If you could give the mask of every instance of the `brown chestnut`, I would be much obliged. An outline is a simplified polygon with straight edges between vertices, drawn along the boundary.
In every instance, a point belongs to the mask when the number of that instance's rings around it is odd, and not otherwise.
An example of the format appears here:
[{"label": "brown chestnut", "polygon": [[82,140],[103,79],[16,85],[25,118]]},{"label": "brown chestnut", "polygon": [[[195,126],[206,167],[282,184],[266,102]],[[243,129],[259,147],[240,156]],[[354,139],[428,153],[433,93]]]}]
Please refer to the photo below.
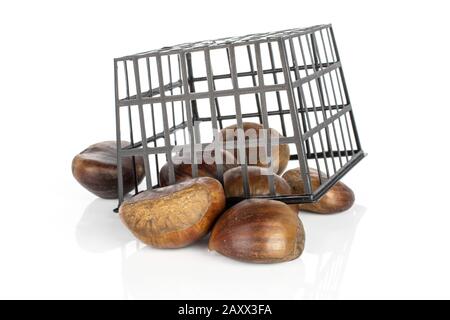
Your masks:
[{"label": "brown chestnut", "polygon": [[[326,214],[338,213],[350,209],[354,203],[355,199],[353,191],[341,181],[338,181],[335,185],[330,188],[316,203],[307,203],[299,204],[299,209],[315,213]],[[293,194],[304,194],[304,186],[302,177],[299,168],[289,170],[283,174],[283,177],[291,187]],[[320,185],[319,174],[317,170],[310,168],[310,173],[312,190],[316,190]],[[321,172],[320,175],[323,183],[327,178],[325,174]]]},{"label": "brown chestnut", "polygon": [[[192,171],[190,153],[183,153],[185,154],[174,157],[174,162],[175,181],[178,182],[184,181],[192,179]],[[198,171],[198,177],[206,177],[217,178],[217,167],[214,161],[215,151],[213,150],[210,152],[206,152],[201,153],[201,162],[197,165]],[[221,150],[223,169],[223,173],[232,168],[236,167],[234,156],[229,151]],[[160,187],[169,186],[169,167],[167,163],[161,167],[159,175],[160,179]]]},{"label": "brown chestnut", "polygon": [[[271,150],[274,168],[276,168],[276,173],[281,174],[286,169],[290,156],[289,146],[286,144],[281,144],[279,145],[273,145]],[[267,167],[268,164],[265,158],[260,158],[260,152],[265,153],[265,147],[261,146],[255,147],[246,147],[246,160],[247,164],[263,167]],[[265,128],[260,124],[249,122],[243,122],[243,128],[245,137],[258,139],[260,136],[260,130]],[[224,143],[228,141],[232,141],[236,143],[238,139],[237,134],[237,124],[224,128],[221,132],[221,137]],[[274,129],[270,128],[268,134],[272,137],[284,137]],[[233,151],[233,155],[237,158],[237,148]],[[256,161],[256,163],[250,163],[251,160],[253,162],[253,156]]]},{"label": "brown chestnut", "polygon": [[[255,166],[248,166],[247,169],[250,195],[254,196],[261,195],[270,195],[270,186],[269,181],[268,170],[269,169]],[[242,167],[240,166],[235,168],[231,169],[224,173],[224,186],[226,197],[241,197],[244,195],[243,186],[243,176]],[[287,195],[291,194],[291,189],[288,183],[278,175],[274,174],[273,179],[276,195]]]},{"label": "brown chestnut", "polygon": [[225,208],[225,196],[221,183],[213,178],[205,177],[200,177],[169,186],[143,192],[125,201],[119,208],[119,213],[122,221],[137,238],[147,245],[160,248],[177,248],[184,247],[200,239],[207,234],[215,221]]},{"label": "brown chestnut", "polygon": [[250,199],[239,203],[227,210],[219,219],[213,228],[209,242],[209,249],[214,250],[225,256],[239,260],[258,263],[271,263],[287,261],[298,258],[303,252],[305,240],[305,234],[303,225],[295,212],[287,205],[281,202],[272,200]]},{"label": "brown chestnut", "polygon": [[[106,141],[91,145],[86,149],[75,156],[72,162],[72,173],[76,180],[85,188],[99,197],[107,199],[114,199],[118,197],[117,150],[117,146],[115,141]],[[132,157],[122,157],[122,163],[123,185],[124,194],[128,193],[134,188],[135,180]],[[144,163],[142,157],[135,157],[135,164],[137,181],[138,185],[143,179],[145,175]],[[121,142],[122,148],[130,144],[125,140]]]},{"label": "brown chestnut", "polygon": [[[268,174],[268,168],[265,168],[253,166],[247,166],[249,189],[250,196],[257,196],[270,195],[270,182]],[[228,198],[233,197],[241,197],[244,195],[243,182],[243,176],[242,167],[237,167],[227,171],[224,175],[224,187],[225,193]],[[291,188],[287,182],[281,177],[275,174],[273,176],[273,181],[275,189],[275,195],[291,195]],[[288,205],[296,212],[298,212],[298,205],[293,204]]]}]

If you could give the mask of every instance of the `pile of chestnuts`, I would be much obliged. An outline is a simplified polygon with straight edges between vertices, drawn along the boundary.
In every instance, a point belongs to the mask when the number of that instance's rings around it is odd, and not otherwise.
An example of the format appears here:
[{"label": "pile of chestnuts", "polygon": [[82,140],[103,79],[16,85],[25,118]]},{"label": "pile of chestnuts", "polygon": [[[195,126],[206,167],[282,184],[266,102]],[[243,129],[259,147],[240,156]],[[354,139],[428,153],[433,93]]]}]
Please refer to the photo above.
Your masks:
[{"label": "pile of chestnuts", "polygon": [[[191,178],[191,165],[182,163],[174,165],[176,183],[168,186],[168,168],[165,164],[160,171],[160,188],[142,192],[124,201],[119,209],[120,218],[126,227],[142,242],[155,248],[179,248],[187,246],[210,234],[208,246],[210,250],[216,251],[225,256],[238,260],[259,263],[271,263],[289,261],[297,258],[302,254],[305,244],[305,233],[303,225],[298,216],[299,210],[322,214],[331,214],[349,209],[354,204],[354,195],[351,189],[341,182],[336,183],[318,202],[308,204],[290,205],[275,200],[255,199],[244,200],[226,209],[227,198],[243,196],[243,191],[241,169],[236,160],[236,152],[222,151],[224,167],[223,185],[214,178],[216,170],[215,164],[198,163],[198,178]],[[108,141],[92,145],[74,157],[72,164],[72,172],[76,180],[84,187],[99,197],[109,199],[117,198],[117,180],[116,141]],[[288,163],[290,154],[288,145],[272,145],[271,155],[278,168],[277,174],[273,175],[274,188],[277,195],[304,194],[301,172],[298,168],[285,171]],[[136,157],[134,165],[131,157],[124,157],[122,163],[124,193],[132,191],[137,178],[139,184],[145,176],[142,158]],[[270,191],[268,175],[264,174],[265,164],[258,161],[255,166],[248,166],[249,188],[250,195],[268,195]],[[322,173],[311,168],[310,173],[313,190],[319,187],[321,179],[325,179]],[[237,126],[232,126],[224,129],[222,136],[225,142],[236,139],[236,135],[229,135]],[[244,130],[262,128],[259,124],[244,122]],[[281,135],[271,128],[271,134]],[[127,146],[127,142],[123,141],[121,146]]]}]

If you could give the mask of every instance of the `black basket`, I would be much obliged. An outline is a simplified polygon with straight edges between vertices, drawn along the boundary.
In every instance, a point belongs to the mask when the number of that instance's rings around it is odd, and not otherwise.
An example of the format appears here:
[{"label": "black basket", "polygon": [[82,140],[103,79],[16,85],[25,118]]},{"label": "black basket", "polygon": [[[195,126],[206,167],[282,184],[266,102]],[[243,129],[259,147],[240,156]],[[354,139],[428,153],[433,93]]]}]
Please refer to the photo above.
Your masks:
[{"label": "black basket", "polygon": [[[241,129],[243,121],[259,122],[265,128],[274,128],[284,135],[278,142],[291,145],[290,162],[295,162],[295,167],[300,167],[305,194],[276,196],[271,186],[271,195],[258,197],[278,200],[288,203],[315,202],[365,156],[361,147],[333,31],[330,24],[301,29],[295,29],[199,42],[182,44],[115,59],[115,82],[119,205],[124,201],[121,159],[125,156],[143,156],[145,168],[145,185],[142,190],[151,189],[159,186],[159,172],[163,163],[168,163],[170,184],[176,183],[173,165],[173,150],[175,146],[187,145],[194,155],[194,145],[206,146],[212,139],[212,132],[234,123]],[[321,180],[319,188],[311,188],[310,167],[323,173],[326,178]],[[245,195],[241,198],[228,200],[237,201],[251,197],[248,193],[247,163],[241,165]],[[130,146],[122,148],[120,143],[122,139],[132,141]],[[222,167],[217,165],[217,178],[222,181]],[[192,166],[192,175],[197,176],[197,164]],[[141,192],[136,182],[135,193]]]}]

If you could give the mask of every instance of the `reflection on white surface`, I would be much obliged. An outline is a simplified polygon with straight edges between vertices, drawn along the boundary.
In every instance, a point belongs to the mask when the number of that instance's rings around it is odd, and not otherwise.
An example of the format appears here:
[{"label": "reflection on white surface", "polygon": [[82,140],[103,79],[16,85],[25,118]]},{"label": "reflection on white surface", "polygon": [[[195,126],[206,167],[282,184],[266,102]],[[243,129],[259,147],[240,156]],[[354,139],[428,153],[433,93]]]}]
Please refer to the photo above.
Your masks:
[{"label": "reflection on white surface", "polygon": [[[338,297],[340,284],[344,275],[346,264],[348,259],[355,234],[359,223],[366,210],[363,206],[356,205],[348,211],[339,214],[329,215],[319,215],[308,213],[301,213],[300,217],[304,224],[307,232],[306,237],[307,244],[305,250],[307,254],[311,268],[307,270],[313,275],[311,282],[306,285],[311,289],[307,290],[304,298],[315,299],[333,299]],[[311,265],[314,258],[315,266]]]},{"label": "reflection on white surface", "polygon": [[350,210],[341,214],[324,216],[302,213],[301,218],[306,228],[306,248],[301,258],[287,263],[267,265],[258,265],[234,261],[207,250],[207,238],[188,248],[172,250],[163,250],[147,247],[135,242],[123,247],[123,277],[125,294],[128,298],[139,299],[162,299],[167,298],[178,299],[213,299],[217,298],[248,299],[266,299],[334,298],[338,297],[339,289],[357,226],[366,209],[361,206],[356,206]]},{"label": "reflection on white surface", "polygon": [[293,261],[276,266],[270,265],[256,265],[238,262],[221,256],[216,253],[207,250],[207,241],[205,240],[188,249],[168,250],[160,250],[147,247],[142,247],[124,259],[123,272],[125,290],[128,298],[142,299],[147,298],[159,299],[170,298],[214,299],[226,297],[231,298],[248,298],[257,296],[275,299],[281,295],[293,298],[304,282],[304,266],[302,260]]},{"label": "reflection on white surface", "polygon": [[120,248],[129,242],[134,240],[134,238],[130,232],[124,227],[119,218],[118,214],[113,212],[113,210],[117,205],[117,200],[112,200],[96,199],[86,208],[82,217],[76,227],[76,239],[78,244],[81,248],[90,252],[102,253],[114,249]]}]

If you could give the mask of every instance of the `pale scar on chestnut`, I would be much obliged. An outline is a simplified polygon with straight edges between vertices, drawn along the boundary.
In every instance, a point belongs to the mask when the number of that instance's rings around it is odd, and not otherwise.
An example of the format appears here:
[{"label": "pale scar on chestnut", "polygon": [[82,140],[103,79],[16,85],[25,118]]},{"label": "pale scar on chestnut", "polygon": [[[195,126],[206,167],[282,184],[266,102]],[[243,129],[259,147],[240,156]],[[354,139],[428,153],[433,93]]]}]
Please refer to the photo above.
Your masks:
[{"label": "pale scar on chestnut", "polygon": [[125,201],[118,210],[123,222],[134,235],[144,243],[154,247],[163,248],[177,248],[184,247],[200,239],[209,232],[213,224],[225,208],[225,196],[222,186],[219,181],[209,177],[200,177],[169,186],[143,192]]}]

